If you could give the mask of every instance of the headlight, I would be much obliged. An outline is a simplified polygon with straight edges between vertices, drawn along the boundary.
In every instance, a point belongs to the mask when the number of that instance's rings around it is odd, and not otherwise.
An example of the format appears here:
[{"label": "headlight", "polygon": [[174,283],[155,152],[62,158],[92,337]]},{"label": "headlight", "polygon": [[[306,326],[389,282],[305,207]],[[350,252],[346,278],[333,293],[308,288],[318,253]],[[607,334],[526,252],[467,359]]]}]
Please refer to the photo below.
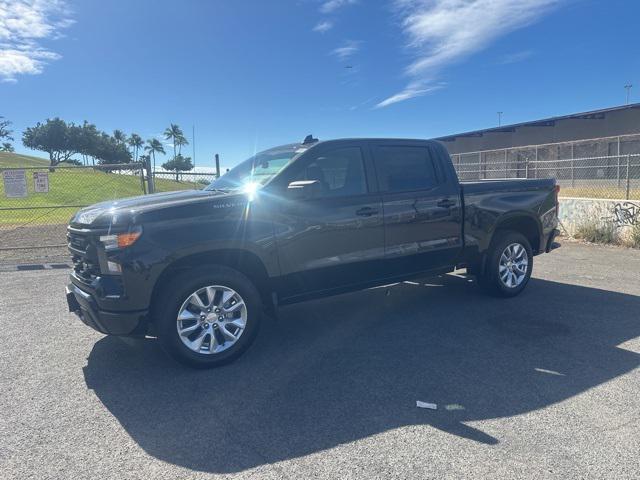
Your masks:
[{"label": "headlight", "polygon": [[138,228],[132,231],[118,234],[106,235],[98,237],[100,241],[103,245],[106,251],[110,251],[125,248],[130,246],[134,244],[142,234],[142,230],[139,226]]}]

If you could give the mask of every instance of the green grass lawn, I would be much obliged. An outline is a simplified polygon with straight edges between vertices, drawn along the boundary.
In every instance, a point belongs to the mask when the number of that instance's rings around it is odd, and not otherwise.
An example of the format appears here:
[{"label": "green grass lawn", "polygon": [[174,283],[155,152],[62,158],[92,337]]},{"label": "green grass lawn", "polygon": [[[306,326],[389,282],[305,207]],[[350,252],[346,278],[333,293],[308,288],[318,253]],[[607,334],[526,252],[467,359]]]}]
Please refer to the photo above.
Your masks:
[{"label": "green grass lawn", "polygon": [[[5,198],[4,185],[0,180],[0,209],[15,208],[17,210],[0,210],[0,226],[28,224],[36,225],[41,224],[64,223],[82,206],[89,205],[102,201],[142,195],[143,191],[139,175],[111,173],[90,169],[72,168],[55,168],[52,173],[47,167],[26,171],[28,192],[27,198]],[[50,164],[47,160],[21,155],[0,153],[0,168],[36,167]],[[187,182],[177,182],[167,179],[156,179],[156,191],[169,191],[202,188],[202,186]],[[33,175],[35,171],[44,172],[49,171],[49,193],[34,193]],[[57,207],[55,208],[36,208],[38,207]],[[26,207],[30,209],[20,209]]]}]

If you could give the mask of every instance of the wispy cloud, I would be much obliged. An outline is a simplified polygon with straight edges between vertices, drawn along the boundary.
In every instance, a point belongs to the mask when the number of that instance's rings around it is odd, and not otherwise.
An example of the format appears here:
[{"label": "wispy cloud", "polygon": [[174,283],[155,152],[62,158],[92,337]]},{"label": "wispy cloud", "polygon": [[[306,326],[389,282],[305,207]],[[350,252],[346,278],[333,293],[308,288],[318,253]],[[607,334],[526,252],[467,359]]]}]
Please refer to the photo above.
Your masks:
[{"label": "wispy cloud", "polygon": [[531,50],[526,50],[518,52],[512,53],[503,56],[499,61],[499,63],[504,65],[509,64],[517,63],[525,60],[532,56],[534,52]]},{"label": "wispy cloud", "polygon": [[328,31],[333,28],[334,24],[330,21],[321,21],[314,26],[313,31],[321,33],[324,33]]},{"label": "wispy cloud", "polygon": [[18,76],[28,74],[32,75],[42,73],[44,66],[49,62],[59,59],[61,55],[48,49],[41,45],[42,40],[61,38],[63,31],[75,22],[70,18],[70,11],[65,0],[0,0],[0,81],[9,82],[16,82]]},{"label": "wispy cloud", "polygon": [[375,108],[380,108],[384,107],[413,98],[423,96],[441,89],[445,87],[444,83],[428,85],[421,82],[417,82],[407,86],[404,90],[376,104]]},{"label": "wispy cloud", "polygon": [[395,0],[394,7],[401,19],[403,32],[408,40],[407,46],[414,52],[414,59],[406,68],[405,74],[411,78],[410,84],[402,91],[380,102],[377,106],[382,107],[428,93],[436,80],[439,72],[448,65],[461,60],[485,48],[497,39],[517,29],[534,23],[563,0]]},{"label": "wispy cloud", "polygon": [[358,0],[328,0],[324,1],[320,7],[320,12],[325,14],[333,12],[341,8],[346,6],[351,5],[358,3]]},{"label": "wispy cloud", "polygon": [[339,47],[335,49],[330,53],[335,56],[340,60],[344,61],[348,60],[360,50],[360,42],[356,41],[349,40]]}]

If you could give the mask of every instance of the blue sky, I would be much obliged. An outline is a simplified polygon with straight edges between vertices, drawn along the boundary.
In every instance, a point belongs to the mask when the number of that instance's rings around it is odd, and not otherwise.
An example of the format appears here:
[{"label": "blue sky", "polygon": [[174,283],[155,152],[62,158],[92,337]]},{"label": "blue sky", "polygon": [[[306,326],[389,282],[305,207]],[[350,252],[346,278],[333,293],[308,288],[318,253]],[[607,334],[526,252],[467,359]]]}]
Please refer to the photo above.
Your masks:
[{"label": "blue sky", "polygon": [[[80,124],[85,119],[108,131],[118,128],[147,137],[158,136],[170,122],[178,123],[189,136],[195,124],[197,164],[211,166],[214,152],[220,153],[225,166],[231,166],[258,150],[277,144],[300,140],[309,132],[320,138],[358,136],[431,137],[497,125],[497,111],[503,111],[503,124],[624,104],[626,83],[635,84],[631,100],[640,99],[640,42],[637,38],[637,22],[627,20],[640,18],[640,2],[615,0],[277,0],[269,1],[143,0],[0,0],[0,114],[13,121],[16,132],[54,115]],[[16,150],[27,153],[19,141]]]}]

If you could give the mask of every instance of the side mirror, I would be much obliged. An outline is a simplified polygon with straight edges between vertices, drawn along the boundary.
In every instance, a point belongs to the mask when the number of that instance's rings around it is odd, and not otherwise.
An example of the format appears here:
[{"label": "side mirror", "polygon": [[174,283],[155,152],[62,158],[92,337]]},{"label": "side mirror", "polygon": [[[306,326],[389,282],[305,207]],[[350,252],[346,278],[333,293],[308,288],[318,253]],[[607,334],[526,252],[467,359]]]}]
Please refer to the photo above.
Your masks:
[{"label": "side mirror", "polygon": [[319,180],[304,180],[300,181],[294,181],[289,184],[287,190],[287,196],[292,199],[297,200],[313,199],[319,197],[321,193],[321,186]]}]

